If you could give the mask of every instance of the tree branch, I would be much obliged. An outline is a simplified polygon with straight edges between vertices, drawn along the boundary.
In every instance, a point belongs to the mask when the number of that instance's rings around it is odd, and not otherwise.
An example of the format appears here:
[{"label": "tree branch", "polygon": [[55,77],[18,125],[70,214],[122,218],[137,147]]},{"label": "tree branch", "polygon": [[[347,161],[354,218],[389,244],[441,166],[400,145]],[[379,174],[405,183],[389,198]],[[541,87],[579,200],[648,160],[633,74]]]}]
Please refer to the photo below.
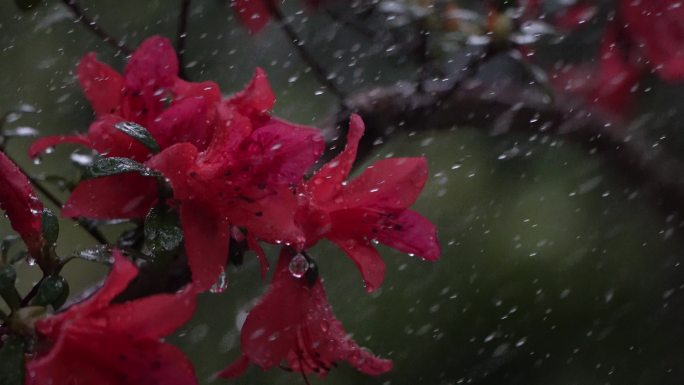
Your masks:
[{"label": "tree branch", "polygon": [[184,80],[188,80],[187,75],[185,72],[184,58],[187,34],[188,23],[191,0],[181,0],[180,12],[178,24],[177,43],[177,52],[179,64],[179,77],[183,78]]},{"label": "tree branch", "polygon": [[[673,211],[684,214],[684,164],[660,147],[656,147],[636,128],[631,129],[602,118],[588,110],[562,101],[553,105],[548,103],[540,93],[505,84],[484,84],[479,81],[471,80],[456,88],[436,83],[421,87],[415,83],[406,83],[372,89],[351,96],[345,101],[350,109],[360,114],[366,122],[367,132],[362,141],[360,149],[361,153],[368,153],[373,147],[372,143],[379,138],[384,138],[393,130],[423,127],[450,129],[455,125],[472,126],[491,131],[492,136],[511,132],[534,134],[550,134],[581,144],[591,152],[601,154],[627,178],[647,192],[657,205],[662,207],[669,215]],[[335,126],[348,119],[348,113],[344,112],[335,117]]]},{"label": "tree branch", "polygon": [[113,37],[105,31],[92,19],[85,14],[82,8],[77,0],[61,0],[73,13],[77,21],[84,25],[87,29],[97,36],[102,40],[127,55],[131,55],[132,50],[121,41]]},{"label": "tree branch", "polygon": [[345,104],[346,94],[340,90],[337,86],[331,79],[329,74],[307,49],[298,34],[287,21],[285,17],[275,2],[261,0],[268,8],[272,16],[278,23],[280,27],[288,37],[293,46],[297,51],[302,60],[310,67],[313,73],[321,84],[330,92],[338,98],[342,106],[346,108]]}]

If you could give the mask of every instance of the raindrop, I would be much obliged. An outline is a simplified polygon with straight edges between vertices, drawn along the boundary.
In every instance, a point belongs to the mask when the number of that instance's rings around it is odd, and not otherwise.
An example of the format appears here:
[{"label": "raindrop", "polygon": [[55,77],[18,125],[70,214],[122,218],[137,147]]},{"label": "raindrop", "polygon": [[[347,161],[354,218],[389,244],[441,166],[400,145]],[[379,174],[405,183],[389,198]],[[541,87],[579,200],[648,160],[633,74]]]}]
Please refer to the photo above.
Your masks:
[{"label": "raindrop", "polygon": [[229,282],[226,272],[222,268],[222,270],[213,286],[210,288],[210,292],[213,293],[222,293],[228,288]]},{"label": "raindrop", "polygon": [[306,258],[306,257],[301,254],[297,254],[291,260],[288,267],[290,272],[295,278],[299,278],[303,277],[309,268],[309,263]]}]

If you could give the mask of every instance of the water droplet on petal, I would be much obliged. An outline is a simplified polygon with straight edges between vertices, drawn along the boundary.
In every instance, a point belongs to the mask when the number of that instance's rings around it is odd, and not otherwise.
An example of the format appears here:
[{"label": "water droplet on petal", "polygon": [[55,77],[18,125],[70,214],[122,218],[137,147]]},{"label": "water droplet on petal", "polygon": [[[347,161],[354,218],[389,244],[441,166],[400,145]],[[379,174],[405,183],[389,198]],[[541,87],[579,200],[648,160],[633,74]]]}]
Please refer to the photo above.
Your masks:
[{"label": "water droplet on petal", "polygon": [[288,267],[290,272],[294,277],[299,279],[304,276],[306,272],[309,268],[309,263],[306,258],[301,254],[297,254],[291,260]]}]

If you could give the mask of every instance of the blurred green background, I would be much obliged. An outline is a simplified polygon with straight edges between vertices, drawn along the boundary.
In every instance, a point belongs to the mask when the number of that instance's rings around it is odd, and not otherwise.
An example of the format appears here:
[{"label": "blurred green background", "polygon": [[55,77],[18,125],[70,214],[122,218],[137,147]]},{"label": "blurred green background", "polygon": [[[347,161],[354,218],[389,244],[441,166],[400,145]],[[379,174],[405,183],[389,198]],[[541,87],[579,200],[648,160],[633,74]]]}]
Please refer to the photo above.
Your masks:
[{"label": "blurred green background", "polygon": [[[367,296],[354,264],[335,248],[323,243],[314,250],[331,302],[339,319],[360,344],[395,362],[395,370],[377,378],[361,376],[343,363],[323,380],[311,377],[311,383],[407,385],[488,384],[684,384],[684,311],[681,220],[655,207],[598,155],[589,154],[582,146],[545,136],[489,136],[486,127],[459,127],[437,131],[424,126],[398,133],[375,150],[366,162],[390,156],[427,156],[430,166],[430,180],[415,208],[437,224],[444,255],[438,263],[426,263],[383,247],[381,251],[389,269],[384,286],[379,292]],[[43,135],[85,131],[93,115],[74,79],[74,66],[84,53],[95,50],[101,59],[120,69],[126,60],[73,21],[70,12],[57,1],[48,1],[32,11],[20,12],[10,0],[0,4],[0,113],[28,104],[38,112],[14,115],[5,128],[33,127]],[[191,9],[185,69],[193,81],[214,79],[227,95],[241,89],[257,65],[266,68],[278,99],[275,114],[303,124],[320,124],[335,107],[335,99],[324,92],[277,28],[271,26],[254,38],[237,25],[226,0],[194,0]],[[195,318],[170,339],[190,355],[201,383],[268,384],[302,384],[300,376],[275,369],[266,373],[252,367],[247,376],[231,381],[211,380],[212,375],[239,356],[239,334],[235,321],[265,289],[253,257],[246,264],[230,271],[230,287],[224,294],[203,294]],[[399,60],[362,35],[331,22],[327,17],[300,10],[298,1],[284,10],[294,15],[301,32],[325,67],[337,74],[340,87],[346,91],[413,78],[417,67],[409,60]],[[132,46],[154,33],[175,38],[179,1],[83,0],[100,25]],[[36,175],[75,175],[68,156],[75,147],[64,146],[35,166],[25,157],[29,139],[12,139],[6,151]],[[64,271],[75,293],[99,281],[106,269],[86,262],[75,262]],[[92,239],[69,221],[63,221],[59,250],[62,255],[93,244]],[[642,110],[656,115],[664,100],[682,92],[657,86],[647,97]],[[23,264],[20,271],[22,292],[40,277],[37,268]],[[8,222],[1,219],[0,235],[10,234]],[[121,227],[111,226],[105,230],[112,240]],[[673,143],[684,136],[672,131]],[[271,248],[269,257],[274,264],[276,254]],[[664,133],[650,126],[656,136]]]}]

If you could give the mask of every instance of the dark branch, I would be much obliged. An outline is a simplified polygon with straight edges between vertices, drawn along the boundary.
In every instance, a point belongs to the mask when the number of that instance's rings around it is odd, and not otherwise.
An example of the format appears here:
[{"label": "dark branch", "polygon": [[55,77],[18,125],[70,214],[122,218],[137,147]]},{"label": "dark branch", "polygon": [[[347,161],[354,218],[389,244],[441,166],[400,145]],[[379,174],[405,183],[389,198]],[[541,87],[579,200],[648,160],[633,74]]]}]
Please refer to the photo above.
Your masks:
[{"label": "dark branch", "polygon": [[92,19],[86,15],[77,0],[61,0],[65,5],[70,8],[77,21],[84,25],[85,27],[102,40],[127,55],[131,54],[132,50],[121,41],[116,39],[105,31]]},{"label": "dark branch", "polygon": [[[592,153],[601,154],[621,172],[624,177],[650,194],[651,199],[668,213],[676,212],[684,214],[684,178],[682,172],[684,165],[660,146],[655,148],[638,128],[630,129],[602,118],[585,108],[571,106],[571,101],[549,104],[541,93],[506,84],[485,84],[476,80],[465,82],[456,88],[448,85],[432,84],[421,88],[415,83],[376,88],[348,97],[347,102],[350,109],[360,114],[366,122],[367,132],[362,142],[360,151],[370,152],[374,141],[385,136],[394,129],[423,127],[451,129],[455,126],[468,126],[491,130],[492,136],[511,132],[534,134],[551,134],[583,145]],[[346,111],[336,119],[335,126],[348,118]]]},{"label": "dark branch", "polygon": [[280,27],[287,36],[303,61],[310,67],[313,73],[321,84],[326,87],[329,91],[338,98],[342,106],[347,107],[344,105],[346,96],[331,79],[328,73],[307,49],[298,34],[287,21],[285,17],[275,2],[260,0],[268,7],[271,14],[275,20],[279,23]]},{"label": "dark branch", "polygon": [[179,64],[179,76],[184,79],[188,81],[187,75],[185,72],[184,58],[187,35],[188,22],[189,16],[189,12],[191,0],[181,0],[181,6],[178,25],[177,44],[177,52]]}]

